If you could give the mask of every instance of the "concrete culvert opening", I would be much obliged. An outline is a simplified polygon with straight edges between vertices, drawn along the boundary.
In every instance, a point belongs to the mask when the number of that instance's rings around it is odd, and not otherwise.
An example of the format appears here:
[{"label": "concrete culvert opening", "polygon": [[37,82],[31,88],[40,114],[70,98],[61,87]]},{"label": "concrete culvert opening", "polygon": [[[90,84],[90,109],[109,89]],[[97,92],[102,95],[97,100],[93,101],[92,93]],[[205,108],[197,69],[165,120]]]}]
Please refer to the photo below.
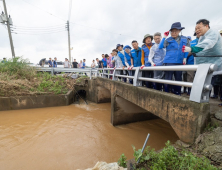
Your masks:
[{"label": "concrete culvert opening", "polygon": [[86,91],[84,90],[80,90],[76,91],[76,92],[74,96],[74,102],[76,103],[80,103],[78,104],[83,103],[84,103],[88,104],[86,100]]}]

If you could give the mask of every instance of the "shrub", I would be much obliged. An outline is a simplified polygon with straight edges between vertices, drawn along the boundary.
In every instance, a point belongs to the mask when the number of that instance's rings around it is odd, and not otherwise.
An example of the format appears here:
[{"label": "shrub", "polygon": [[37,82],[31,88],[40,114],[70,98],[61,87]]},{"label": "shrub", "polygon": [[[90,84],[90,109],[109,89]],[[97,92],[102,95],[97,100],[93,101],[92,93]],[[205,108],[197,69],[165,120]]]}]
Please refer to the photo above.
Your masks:
[{"label": "shrub", "polygon": [[185,150],[181,151],[179,151],[172,146],[169,141],[168,141],[162,151],[158,152],[158,153],[154,151],[154,149],[151,150],[148,146],[144,152],[143,154],[140,149],[138,150],[137,151],[133,145],[134,152],[134,156],[136,161],[140,158],[140,159],[139,163],[134,165],[134,169],[138,169],[140,170],[144,169],[159,170],[216,170],[218,169],[214,166],[210,164],[212,163],[205,157],[199,157],[190,152]]},{"label": "shrub", "polygon": [[125,168],[127,167],[126,163],[127,163],[126,159],[127,159],[125,155],[123,154],[122,154],[118,161],[118,165]]}]

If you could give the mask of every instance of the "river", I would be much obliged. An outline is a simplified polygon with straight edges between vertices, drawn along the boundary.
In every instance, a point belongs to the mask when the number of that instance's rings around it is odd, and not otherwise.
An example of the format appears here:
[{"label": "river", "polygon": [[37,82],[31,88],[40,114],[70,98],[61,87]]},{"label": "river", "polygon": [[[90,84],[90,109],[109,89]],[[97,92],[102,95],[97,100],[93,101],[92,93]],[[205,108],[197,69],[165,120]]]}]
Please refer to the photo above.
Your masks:
[{"label": "river", "polygon": [[0,111],[0,170],[37,170],[41,169],[54,170],[68,170],[89,168],[94,166],[97,161],[104,161],[109,163],[116,162],[122,153],[125,153],[128,159],[133,159],[133,154],[132,144],[138,149],[142,147],[148,133],[151,133],[148,145],[157,150],[163,148],[167,140],[174,142],[179,139],[168,123],[160,119],[134,123],[113,127],[110,122],[111,103],[99,104],[90,103],[89,105],[73,105],[61,107],[57,107],[34,109],[10,111]]}]

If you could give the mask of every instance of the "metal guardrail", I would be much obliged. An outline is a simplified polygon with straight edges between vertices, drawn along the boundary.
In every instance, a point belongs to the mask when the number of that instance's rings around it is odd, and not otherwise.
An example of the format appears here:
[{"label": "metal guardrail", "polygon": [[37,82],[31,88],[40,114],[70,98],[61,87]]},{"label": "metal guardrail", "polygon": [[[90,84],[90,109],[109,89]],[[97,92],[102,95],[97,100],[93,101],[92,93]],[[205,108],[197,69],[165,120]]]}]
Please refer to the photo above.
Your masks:
[{"label": "metal guardrail", "polygon": [[[181,86],[187,87],[191,87],[192,88],[190,96],[190,100],[196,102],[201,103],[205,103],[209,102],[209,96],[210,92],[212,89],[211,81],[214,71],[216,71],[218,67],[214,64],[201,64],[199,65],[194,65],[166,66],[146,67],[142,69],[139,68],[141,67],[135,67],[131,70],[135,71],[135,72],[134,76],[130,76],[122,75],[117,74],[119,70],[124,70],[121,68],[115,69],[115,70],[110,68],[98,69],[99,70],[104,70],[100,77],[107,78],[106,76],[112,76],[112,80],[116,81],[119,77],[124,78],[133,79],[133,86],[142,86],[142,81],[146,81],[165,84]],[[195,77],[193,83],[189,82],[176,81],[170,80],[159,79],[149,78],[142,77],[142,72],[145,71],[196,71]],[[113,74],[109,74],[104,72],[108,70],[113,70]]]},{"label": "metal guardrail", "polygon": [[[113,81],[117,81],[118,77],[130,79],[133,79],[133,86],[142,86],[142,81],[146,81],[165,84],[181,86],[188,87],[192,87],[191,93],[190,96],[190,100],[196,102],[201,103],[205,103],[209,102],[209,94],[212,88],[211,81],[212,77],[214,73],[217,70],[217,66],[214,64],[202,64],[198,65],[193,65],[167,66],[145,67],[141,70],[140,67],[135,67],[131,70],[124,69],[125,72],[126,71],[135,71],[134,76],[130,76],[122,75],[119,74],[119,71],[123,70],[122,68],[115,68],[117,69],[111,68],[86,69],[64,68],[48,68],[40,67],[42,68],[36,67],[37,71],[46,71],[51,72],[52,75],[54,75],[54,72],[66,72],[81,73],[79,72],[85,73],[89,73],[90,79],[92,78],[92,73],[95,73],[95,77],[99,76],[103,78],[110,78],[111,75]],[[195,77],[193,83],[189,82],[176,81],[170,80],[158,79],[142,77],[142,72],[144,71],[196,71]],[[109,71],[113,71],[113,73],[111,74],[107,72]],[[222,75],[222,70],[221,73]]]},{"label": "metal guardrail", "polygon": [[52,76],[53,75],[58,72],[73,73],[89,73],[90,80],[92,77],[92,73],[95,73],[97,76],[98,72],[97,74],[98,70],[97,69],[85,68],[87,69],[71,68],[63,68],[47,67],[35,67],[37,71],[47,72],[51,72]]}]

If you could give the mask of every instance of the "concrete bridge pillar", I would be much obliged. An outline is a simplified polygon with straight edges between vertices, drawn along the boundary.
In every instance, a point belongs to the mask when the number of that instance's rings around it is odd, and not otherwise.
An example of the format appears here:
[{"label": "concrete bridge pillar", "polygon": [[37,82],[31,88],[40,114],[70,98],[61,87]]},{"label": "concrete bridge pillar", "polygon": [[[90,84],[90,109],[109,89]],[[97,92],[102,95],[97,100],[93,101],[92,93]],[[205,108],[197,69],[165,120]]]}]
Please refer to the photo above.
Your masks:
[{"label": "concrete bridge pillar", "polygon": [[149,120],[153,119],[158,118],[158,117],[152,114],[146,110],[142,108],[115,94],[112,96],[111,105],[111,122],[113,126],[124,124],[141,121]]}]

